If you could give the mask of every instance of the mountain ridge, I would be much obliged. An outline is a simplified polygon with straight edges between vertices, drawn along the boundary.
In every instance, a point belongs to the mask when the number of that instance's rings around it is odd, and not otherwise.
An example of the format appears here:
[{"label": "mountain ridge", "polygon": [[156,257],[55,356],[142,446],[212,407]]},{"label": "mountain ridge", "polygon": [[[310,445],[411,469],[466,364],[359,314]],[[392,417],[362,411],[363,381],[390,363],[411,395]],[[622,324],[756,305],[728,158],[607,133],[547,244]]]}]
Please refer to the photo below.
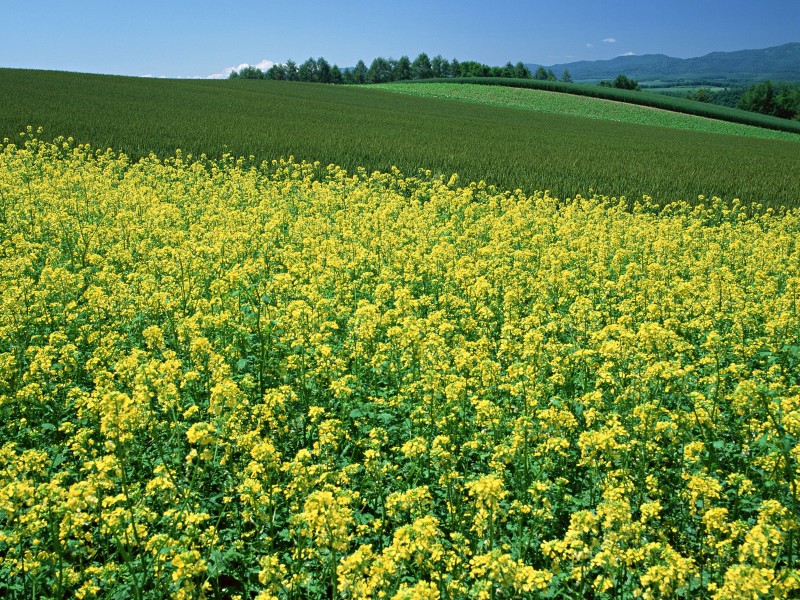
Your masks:
[{"label": "mountain ridge", "polygon": [[[624,55],[610,59],[593,61],[587,60],[543,66],[550,69],[559,77],[567,69],[575,81],[595,82],[605,79],[612,79],[621,73],[640,81],[697,81],[727,83],[750,83],[768,79],[784,81],[800,81],[800,41],[759,49],[748,49],[728,52],[716,51],[699,57],[677,58],[662,54]],[[526,65],[533,70],[541,66],[535,63]]]}]

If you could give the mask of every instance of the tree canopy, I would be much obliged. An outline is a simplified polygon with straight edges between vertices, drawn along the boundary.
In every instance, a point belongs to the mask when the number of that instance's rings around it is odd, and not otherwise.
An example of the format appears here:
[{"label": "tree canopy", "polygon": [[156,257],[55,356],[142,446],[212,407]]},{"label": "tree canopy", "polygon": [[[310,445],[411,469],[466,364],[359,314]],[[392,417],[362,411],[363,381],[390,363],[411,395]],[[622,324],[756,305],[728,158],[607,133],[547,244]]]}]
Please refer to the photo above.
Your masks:
[{"label": "tree canopy", "polygon": [[607,81],[600,81],[600,86],[639,91],[640,89],[639,83],[635,80],[623,74],[619,74],[614,80],[613,82]]},{"label": "tree canopy", "polygon": [[[509,61],[503,66],[491,66],[475,61],[467,61],[461,62],[456,59],[448,60],[437,54],[432,60],[424,51],[412,61],[408,56],[402,56],[398,59],[380,57],[374,58],[369,67],[360,59],[355,67],[342,69],[336,65],[332,65],[323,57],[308,59],[298,66],[292,59],[283,64],[275,64],[264,72],[253,66],[247,66],[230,74],[229,79],[260,79],[300,81],[337,84],[342,83],[353,84],[376,83],[437,78],[468,77],[502,77],[528,79],[533,77],[529,69],[521,61],[513,64]],[[555,75],[548,69],[544,74],[544,79],[555,80]]]},{"label": "tree canopy", "polygon": [[800,86],[785,84],[777,86],[769,80],[753,85],[746,90],[739,101],[737,107],[746,110],[783,118],[800,120]]}]

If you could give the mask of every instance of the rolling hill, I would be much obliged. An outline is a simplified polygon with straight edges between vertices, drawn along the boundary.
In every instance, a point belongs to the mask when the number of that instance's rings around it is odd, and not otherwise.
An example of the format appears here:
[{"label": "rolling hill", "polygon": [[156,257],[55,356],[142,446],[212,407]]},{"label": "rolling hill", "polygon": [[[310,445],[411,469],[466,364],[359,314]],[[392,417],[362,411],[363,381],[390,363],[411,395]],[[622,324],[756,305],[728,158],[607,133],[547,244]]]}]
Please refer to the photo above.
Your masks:
[{"label": "rolling hill", "polygon": [[[692,114],[690,110],[695,103],[699,109],[707,109],[710,105],[686,101],[682,102],[656,95],[657,104],[635,103],[635,100],[653,99],[653,95],[599,88],[603,92],[611,92],[608,97],[596,97],[584,92],[597,92],[599,87],[585,85],[542,82],[542,89],[531,87],[518,87],[505,80],[510,85],[482,85],[478,83],[461,83],[455,80],[422,84],[402,82],[372,85],[373,88],[424,97],[432,97],[560,115],[568,115],[600,120],[665,127],[676,129],[790,141],[800,143],[800,124],[787,121],[785,130],[770,129],[767,125],[774,126],[776,120],[768,119],[760,126],[743,122],[751,113],[729,109],[722,111],[717,115],[710,111],[703,115]],[[743,120],[738,122],[734,119],[741,116]]]},{"label": "rolling hill", "polygon": [[509,190],[518,188],[527,193],[546,190],[561,198],[594,193],[636,199],[646,195],[661,203],[715,196],[775,206],[800,204],[800,165],[797,142],[743,137],[462,102],[457,100],[416,97],[369,88],[275,81],[162,80],[44,71],[0,69],[0,137],[17,138],[27,126],[42,127],[44,140],[63,135],[100,149],[111,148],[137,159],[153,153],[161,157],[174,156],[179,147],[183,156],[250,157],[253,167],[288,155],[317,164],[322,177],[328,164],[338,164],[351,172],[398,169],[408,175],[444,176],[457,173],[462,182],[481,181]]}]

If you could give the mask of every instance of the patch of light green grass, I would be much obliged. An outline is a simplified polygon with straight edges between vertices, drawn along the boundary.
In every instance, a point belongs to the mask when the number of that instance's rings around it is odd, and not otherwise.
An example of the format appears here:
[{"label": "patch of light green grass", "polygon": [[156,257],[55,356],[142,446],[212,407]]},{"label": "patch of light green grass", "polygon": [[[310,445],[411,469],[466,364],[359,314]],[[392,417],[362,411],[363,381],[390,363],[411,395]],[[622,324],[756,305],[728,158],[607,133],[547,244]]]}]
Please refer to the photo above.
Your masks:
[{"label": "patch of light green grass", "polygon": [[658,126],[684,130],[800,142],[800,135],[714,119],[690,115],[620,102],[562,93],[530,89],[469,84],[439,83],[393,83],[369,86],[389,91],[418,96],[440,98],[554,114],[583,117],[611,121]]}]

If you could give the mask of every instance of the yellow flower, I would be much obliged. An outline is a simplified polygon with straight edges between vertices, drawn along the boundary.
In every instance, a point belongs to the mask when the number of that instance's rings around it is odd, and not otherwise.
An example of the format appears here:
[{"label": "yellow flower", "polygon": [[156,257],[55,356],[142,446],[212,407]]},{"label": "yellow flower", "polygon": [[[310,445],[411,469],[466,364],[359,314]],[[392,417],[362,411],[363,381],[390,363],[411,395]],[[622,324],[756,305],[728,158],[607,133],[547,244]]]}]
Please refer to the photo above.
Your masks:
[{"label": "yellow flower", "polygon": [[189,443],[200,446],[212,445],[215,441],[216,428],[212,424],[203,422],[193,424],[187,431],[186,434]]}]

